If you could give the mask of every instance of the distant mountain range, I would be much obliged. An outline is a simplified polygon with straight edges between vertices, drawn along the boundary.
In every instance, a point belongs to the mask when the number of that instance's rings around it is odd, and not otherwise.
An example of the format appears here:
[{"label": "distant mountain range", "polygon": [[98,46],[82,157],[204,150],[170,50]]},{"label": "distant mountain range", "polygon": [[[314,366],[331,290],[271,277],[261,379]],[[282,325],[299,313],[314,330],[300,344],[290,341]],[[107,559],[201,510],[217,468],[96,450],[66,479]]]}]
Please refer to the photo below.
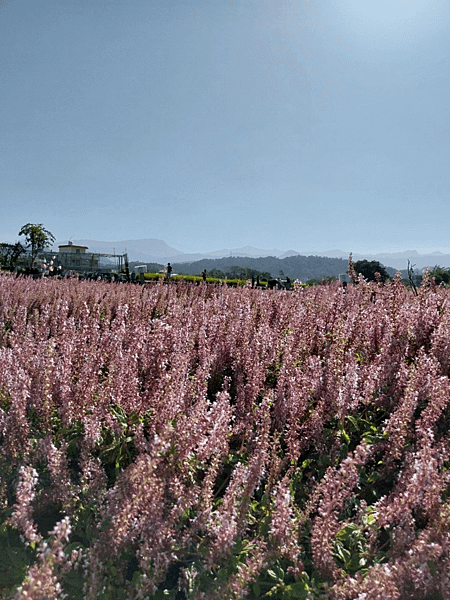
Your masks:
[{"label": "distant mountain range", "polygon": [[[164,240],[155,239],[124,240],[112,242],[93,240],[82,239],[73,241],[74,244],[87,246],[91,252],[101,253],[120,254],[127,252],[130,261],[139,261],[143,263],[186,263],[199,261],[205,259],[217,259],[233,257],[251,258],[268,257],[275,257],[279,259],[296,256],[318,256],[322,257],[348,259],[348,253],[339,249],[324,251],[299,252],[294,250],[263,249],[247,246],[239,248],[223,249],[211,252],[188,254],[170,246]],[[443,267],[450,267],[450,255],[439,252],[428,254],[419,254],[415,249],[402,252],[370,254],[353,254],[353,260],[376,260],[384,265],[399,270],[403,270],[407,268],[409,260],[417,271],[429,266],[439,265]]]}]

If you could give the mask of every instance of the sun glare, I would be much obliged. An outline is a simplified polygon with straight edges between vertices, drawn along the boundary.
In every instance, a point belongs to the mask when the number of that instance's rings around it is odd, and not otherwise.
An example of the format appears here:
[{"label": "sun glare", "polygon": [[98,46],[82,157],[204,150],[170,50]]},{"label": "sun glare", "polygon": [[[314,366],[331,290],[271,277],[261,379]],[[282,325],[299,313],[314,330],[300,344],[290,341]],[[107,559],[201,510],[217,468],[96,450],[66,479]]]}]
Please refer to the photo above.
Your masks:
[{"label": "sun glare", "polygon": [[354,16],[366,22],[374,24],[391,24],[413,20],[425,16],[427,12],[435,7],[437,2],[433,0],[344,0],[344,3]]},{"label": "sun glare", "polygon": [[392,46],[397,47],[416,43],[419,38],[432,35],[448,25],[450,14],[450,5],[447,0],[331,0],[331,14],[334,21],[334,25],[341,33],[348,42],[355,41],[383,46],[387,48]]}]

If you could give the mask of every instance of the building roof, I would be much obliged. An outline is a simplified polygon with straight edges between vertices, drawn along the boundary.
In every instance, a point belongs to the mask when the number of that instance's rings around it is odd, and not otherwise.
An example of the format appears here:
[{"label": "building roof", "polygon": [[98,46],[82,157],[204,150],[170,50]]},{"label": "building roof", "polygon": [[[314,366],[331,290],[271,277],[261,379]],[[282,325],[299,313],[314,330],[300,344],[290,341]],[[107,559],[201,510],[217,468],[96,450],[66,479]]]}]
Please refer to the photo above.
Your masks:
[{"label": "building roof", "polygon": [[88,249],[88,247],[79,245],[74,245],[76,244],[68,243],[70,244],[59,245],[58,248],[63,248]]}]

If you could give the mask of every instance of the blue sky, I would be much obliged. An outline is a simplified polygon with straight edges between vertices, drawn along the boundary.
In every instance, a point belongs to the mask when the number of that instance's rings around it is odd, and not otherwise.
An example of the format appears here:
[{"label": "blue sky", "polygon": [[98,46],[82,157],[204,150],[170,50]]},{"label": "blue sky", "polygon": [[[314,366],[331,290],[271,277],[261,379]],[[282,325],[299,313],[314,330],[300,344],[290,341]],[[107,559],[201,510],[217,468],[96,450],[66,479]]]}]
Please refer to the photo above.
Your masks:
[{"label": "blue sky", "polygon": [[450,5],[447,0],[98,0],[6,0],[0,6],[1,109],[0,114],[0,241],[15,241],[23,223],[42,223],[62,242],[72,239],[116,240],[158,238],[186,253],[244,246],[315,251],[337,248],[355,253],[407,250],[450,251]]}]

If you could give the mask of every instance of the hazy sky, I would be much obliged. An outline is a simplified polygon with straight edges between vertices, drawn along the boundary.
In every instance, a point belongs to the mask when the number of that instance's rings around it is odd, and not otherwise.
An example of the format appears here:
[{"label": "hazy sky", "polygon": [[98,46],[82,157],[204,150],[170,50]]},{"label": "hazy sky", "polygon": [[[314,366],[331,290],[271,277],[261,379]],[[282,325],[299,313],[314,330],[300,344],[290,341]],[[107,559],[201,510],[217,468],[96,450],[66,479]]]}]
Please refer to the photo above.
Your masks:
[{"label": "hazy sky", "polygon": [[43,223],[62,242],[72,239],[118,240],[158,237],[179,250],[190,252],[249,246],[310,251],[340,248],[346,251],[450,250],[450,2],[444,0],[7,0],[0,3],[0,241],[17,241],[19,228],[26,223]]}]

